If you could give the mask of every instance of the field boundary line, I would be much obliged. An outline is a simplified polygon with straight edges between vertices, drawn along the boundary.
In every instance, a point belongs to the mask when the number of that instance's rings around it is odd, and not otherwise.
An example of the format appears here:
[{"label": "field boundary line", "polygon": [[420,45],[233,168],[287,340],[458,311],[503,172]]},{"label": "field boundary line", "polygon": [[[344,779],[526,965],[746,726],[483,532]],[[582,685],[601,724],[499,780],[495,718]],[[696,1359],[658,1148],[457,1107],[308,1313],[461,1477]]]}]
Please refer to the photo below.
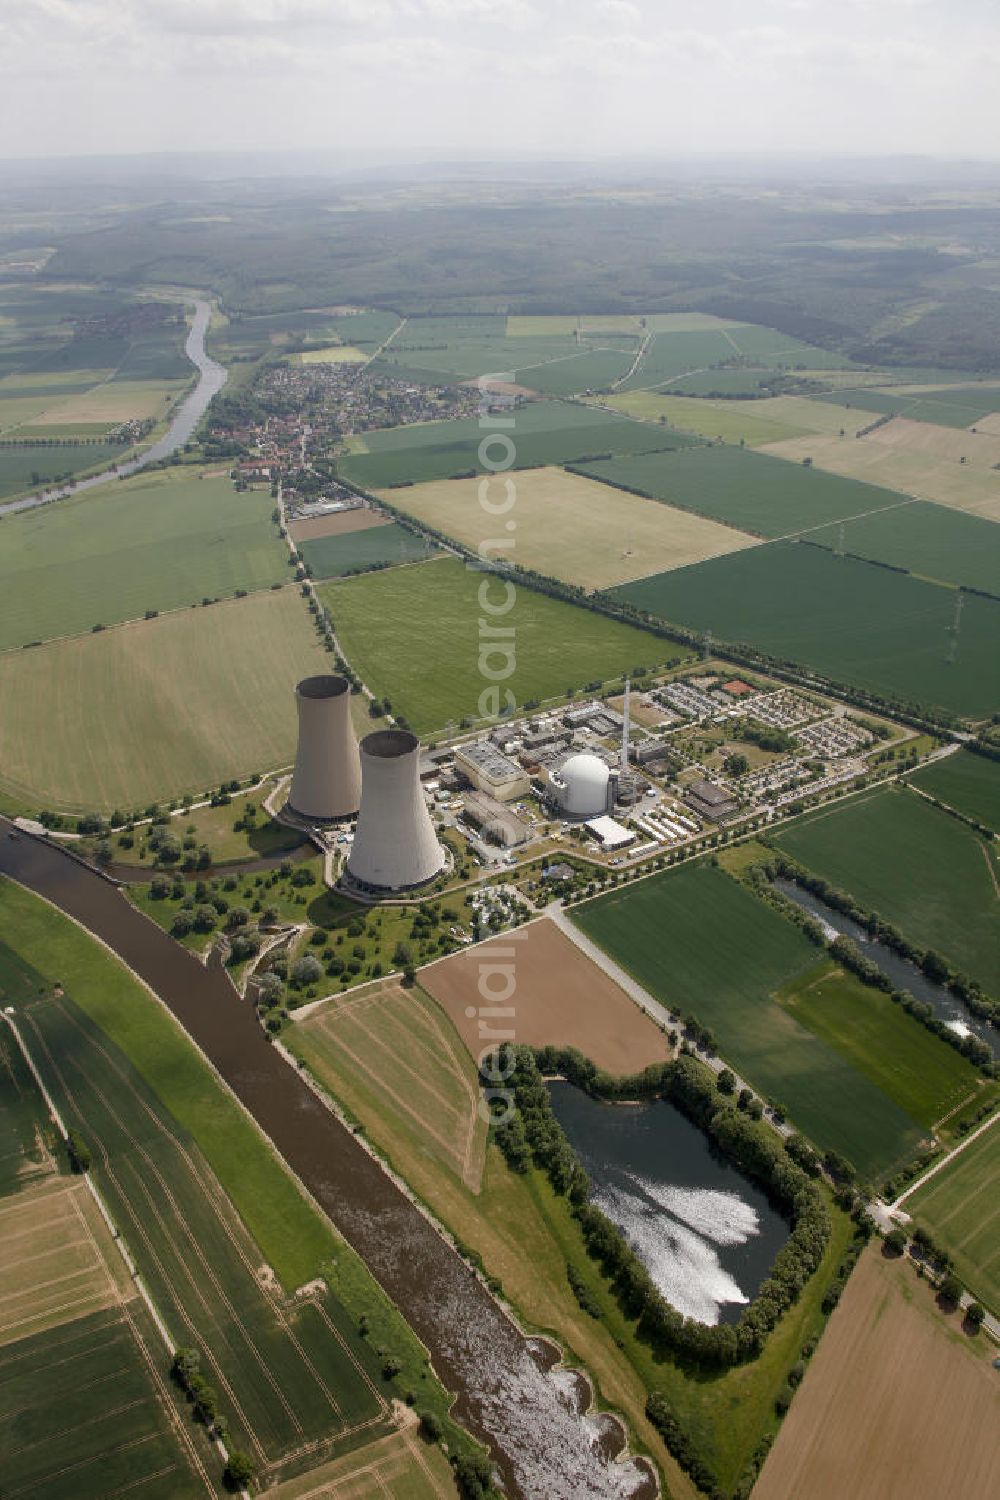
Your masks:
[{"label": "field boundary line", "polygon": [[890,1212],[895,1211],[908,1198],[938,1173],[947,1166],[975,1140],[995,1125],[1000,1118],[1000,1111],[997,1111],[977,1129],[966,1136],[962,1142],[911,1185],[888,1206]]},{"label": "field boundary line", "polygon": [[959,1112],[966,1104],[973,1101],[976,1096],[975,1091],[966,1096],[956,1105],[930,1127],[934,1132],[949,1119],[955,1114]]},{"label": "field boundary line", "polygon": [[[105,1144],[99,1139],[95,1147],[100,1152],[109,1179],[118,1193],[140,1241],[145,1245],[152,1262],[177,1303],[177,1313],[194,1342],[198,1344],[198,1329],[177,1285],[176,1278],[171,1278],[162,1255],[157,1253],[150,1236],[140,1218],[141,1204],[133,1202],[113,1168]],[[183,1253],[182,1243],[176,1242],[166,1226],[161,1208],[143,1177],[136,1174],[153,1218],[161,1226],[168,1252],[179,1260],[193,1289],[195,1306],[200,1306],[207,1322],[217,1328],[224,1343],[228,1344],[212,1309],[207,1291],[200,1287]],[[218,1358],[205,1340],[205,1352],[227,1397],[263,1462],[268,1461],[257,1433]],[[115,1122],[125,1138],[133,1144],[160,1185],[164,1196],[173,1208],[174,1199],[150,1156],[123,1124],[99,1087],[94,1084],[79,1061],[75,1059],[75,1066]],[[219,1297],[259,1364],[262,1360],[231,1304],[219,1291],[217,1279],[196,1245],[196,1253]],[[74,1110],[82,1119],[83,1115],[72,1088],[52,1055],[44,1038],[39,1038]],[[265,1377],[286,1409],[289,1405],[266,1368]],[[289,1412],[293,1426],[300,1425]],[[189,1230],[186,1237],[194,1244]]]},{"label": "field boundary line", "polygon": [[772,543],[806,536],[816,531],[826,530],[832,527],[886,513],[902,508],[907,508],[919,503],[927,503],[912,495],[907,495],[901,491],[895,491],[901,497],[898,501],[855,514],[846,515],[788,532],[765,540]]},{"label": "field boundary line", "polygon": [[[146,1304],[166,1347],[172,1355],[176,1346],[145,1285],[122,1237],[117,1231],[102,1197],[88,1173],[83,1176],[105,1222],[122,1255],[133,1282]],[[13,1033],[20,1049],[41,1093],[45,1103],[64,1141],[68,1140],[68,1132],[62,1117],[50,1095],[12,1016],[6,1013],[5,1018]]]},{"label": "field boundary line", "polygon": [[988,846],[984,843],[980,841],[980,848],[986,863],[997,899],[1000,900],[1000,883],[998,883],[997,876],[990,855]]},{"label": "field boundary line", "polygon": [[[397,1108],[402,1110],[427,1131],[433,1139],[437,1141],[454,1164],[459,1165],[460,1160],[457,1151],[450,1145],[449,1140],[428,1124],[417,1109],[397,1098],[395,1102]],[[341,1037],[339,1041],[340,1046],[369,1082],[377,1082],[379,1075],[371,1066],[367,1065],[354,1049]],[[370,1032],[365,1033],[369,1041],[378,1041]],[[390,1054],[396,1061],[395,1054]]]},{"label": "field boundary line", "polygon": [[[177,1345],[166,1325],[140,1273],[123,1236],[117,1229],[103,1198],[88,1172],[84,1174],[84,1178],[104,1221],[124,1260],[132,1282],[146,1306],[155,1327],[168,1353],[173,1356]],[[5,1017],[64,1142],[68,1137],[66,1126],[45,1085],[12,1015],[6,1012]],[[228,1462],[229,1451],[222,1439],[216,1435],[212,1440],[224,1462]],[[128,1304],[122,1299],[121,1306],[124,1313]]]}]

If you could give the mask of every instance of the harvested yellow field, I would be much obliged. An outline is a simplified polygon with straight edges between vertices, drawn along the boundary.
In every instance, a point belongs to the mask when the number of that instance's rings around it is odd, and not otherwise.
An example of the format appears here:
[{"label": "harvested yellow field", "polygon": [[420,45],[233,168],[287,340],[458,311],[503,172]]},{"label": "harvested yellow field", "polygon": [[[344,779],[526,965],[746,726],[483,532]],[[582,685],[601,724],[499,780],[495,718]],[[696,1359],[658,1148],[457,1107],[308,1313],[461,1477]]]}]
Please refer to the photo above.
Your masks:
[{"label": "harvested yellow field", "polygon": [[879,413],[856,408],[847,409],[828,402],[810,400],[806,397],[786,395],[769,398],[753,403],[754,414],[762,418],[796,427],[804,432],[823,433],[838,437],[842,428],[848,437],[879,418]]},{"label": "harvested yellow field", "polygon": [[297,590],[287,588],[137,622],[0,656],[0,789],[24,806],[103,811],[147,805],[150,801],[197,793],[228,780],[289,763],[295,752],[294,684],[303,676],[327,670],[328,661]]},{"label": "harvested yellow field", "polygon": [[573,336],[576,331],[579,319],[574,315],[509,315],[506,320],[505,331],[507,337],[534,336]]},{"label": "harvested yellow field", "polygon": [[356,996],[336,997],[304,1019],[296,1030],[307,1043],[309,1056],[337,1081],[337,1094],[364,1118],[366,1104],[374,1100],[379,1118],[413,1143],[421,1156],[433,1158],[453,1172],[473,1193],[479,1190],[485,1161],[487,1126],[480,1113],[477,1072],[451,1023],[438,1006],[420,991],[391,983],[370,986]]},{"label": "harvested yellow field", "polygon": [[630,334],[643,332],[643,325],[639,316],[620,313],[603,315],[583,315],[580,319],[580,331],[595,333],[623,333]]},{"label": "harvested yellow field", "polygon": [[0,1346],[21,1340],[119,1301],[119,1288],[106,1263],[98,1237],[106,1234],[96,1223],[97,1210],[84,1183],[63,1178],[24,1190],[0,1205]]},{"label": "harvested yellow field", "polygon": [[354,346],[342,345],[336,345],[319,349],[306,351],[297,356],[298,362],[302,364],[331,363],[363,363],[370,357]]},{"label": "harvested yellow field", "polygon": [[[513,484],[515,498],[504,520],[488,512],[480,502],[480,479],[435,481],[382,493],[391,504],[476,550],[491,540],[514,543],[506,550],[494,554],[589,590],[602,589],[653,573],[674,569],[758,544],[758,538],[694,514],[552,467],[522,471],[487,482],[486,501],[495,505],[506,501],[505,483]],[[505,529],[513,519],[517,529]]]},{"label": "harvested yellow field", "polygon": [[809,456],[816,467],[995,520],[1000,520],[1000,474],[992,466],[1000,460],[1000,435],[977,433],[896,418],[860,440],[827,436],[806,436],[767,445],[761,451],[798,463]]},{"label": "harvested yellow field", "polygon": [[745,326],[732,319],[719,318],[714,315],[691,311],[671,313],[656,313],[646,316],[646,328],[652,332],[665,333],[703,331],[714,331]]},{"label": "harvested yellow field", "polygon": [[992,436],[1000,436],[1000,413],[992,413],[982,418],[975,424],[977,433],[986,434]]},{"label": "harvested yellow field", "polygon": [[754,1500],[924,1500],[962,1500],[1000,1494],[1000,1384],[985,1352],[974,1352],[955,1315],[946,1320],[934,1305],[933,1294],[904,1261],[885,1259],[877,1242],[866,1249],[835,1312],[754,1489]]},{"label": "harvested yellow field", "polygon": [[108,382],[83,393],[54,401],[28,419],[26,425],[53,426],[107,422],[112,423],[133,419],[140,420],[160,417],[184,387],[183,382]]},{"label": "harvested yellow field", "polygon": [[743,443],[755,447],[801,435],[810,430],[804,425],[761,415],[762,409],[770,405],[770,401],[733,401],[664,395],[655,392],[638,391],[601,399],[601,404],[641,420],[664,422],[677,429],[727,443]]},{"label": "harvested yellow field", "polygon": [[396,1432],[266,1491],[267,1500],[453,1500],[456,1493],[450,1465],[439,1447],[427,1444],[418,1437],[415,1424],[405,1431]]}]

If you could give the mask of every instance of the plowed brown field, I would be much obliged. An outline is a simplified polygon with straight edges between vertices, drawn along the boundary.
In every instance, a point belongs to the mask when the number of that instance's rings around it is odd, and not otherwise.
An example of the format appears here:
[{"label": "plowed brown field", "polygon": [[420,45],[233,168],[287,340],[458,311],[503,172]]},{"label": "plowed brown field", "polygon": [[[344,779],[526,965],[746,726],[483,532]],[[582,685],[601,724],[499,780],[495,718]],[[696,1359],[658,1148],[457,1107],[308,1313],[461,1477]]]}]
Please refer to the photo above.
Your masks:
[{"label": "plowed brown field", "polygon": [[296,543],[328,536],[351,533],[361,530],[389,524],[389,518],[378,512],[365,508],[357,508],[291,522],[288,530]]},{"label": "plowed brown field", "polygon": [[[649,1017],[548,919],[543,918],[494,941],[434,963],[420,971],[420,985],[443,1006],[471,1053],[478,1058],[492,1037],[480,1033],[480,1006],[486,1028],[512,1029],[514,1041],[535,1046],[574,1046],[601,1067],[615,1075],[631,1074],[670,1055],[666,1039]],[[505,985],[502,971],[509,965],[515,988],[509,999],[489,998],[490,989],[498,998]],[[512,1016],[488,1015],[492,1006],[513,1007]],[[495,977],[489,977],[491,964],[497,969]]]},{"label": "plowed brown field", "polygon": [[973,1500],[1000,1493],[1000,1378],[990,1368],[985,1335],[978,1335],[975,1349],[959,1330],[957,1313],[947,1318],[934,1306],[933,1291],[916,1279],[912,1265],[884,1258],[877,1243],[866,1250],[836,1311],[753,1492],[753,1500]]}]

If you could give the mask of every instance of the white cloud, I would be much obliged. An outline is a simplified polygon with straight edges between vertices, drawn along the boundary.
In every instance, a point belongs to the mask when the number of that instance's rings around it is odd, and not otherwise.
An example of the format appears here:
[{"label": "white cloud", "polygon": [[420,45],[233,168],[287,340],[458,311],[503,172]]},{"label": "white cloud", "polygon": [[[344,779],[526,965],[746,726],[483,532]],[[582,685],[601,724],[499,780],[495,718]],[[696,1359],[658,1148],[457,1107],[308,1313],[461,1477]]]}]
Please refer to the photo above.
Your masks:
[{"label": "white cloud", "polygon": [[623,152],[683,149],[687,141],[709,150],[990,151],[1000,138],[1000,104],[991,74],[1000,54],[1000,9],[993,0],[953,0],[946,13],[928,0],[843,0],[838,9],[818,0],[705,0],[693,9],[689,0],[0,0],[0,152],[276,146],[347,144],[494,151],[496,118],[505,118],[505,143],[523,149]]}]

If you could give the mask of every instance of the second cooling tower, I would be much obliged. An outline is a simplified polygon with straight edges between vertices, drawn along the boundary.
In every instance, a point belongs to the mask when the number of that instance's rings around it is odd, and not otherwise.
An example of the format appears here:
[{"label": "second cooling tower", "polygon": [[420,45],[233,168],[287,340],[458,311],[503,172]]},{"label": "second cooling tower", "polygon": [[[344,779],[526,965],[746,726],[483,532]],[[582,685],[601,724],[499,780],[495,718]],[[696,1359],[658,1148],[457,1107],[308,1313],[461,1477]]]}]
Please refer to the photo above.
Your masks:
[{"label": "second cooling tower", "polygon": [[438,843],[419,780],[419,740],[412,734],[399,728],[374,732],[363,739],[360,748],[362,784],[360,811],[347,871],[348,878],[363,888],[378,892],[398,891],[423,885],[441,870],[446,856]]},{"label": "second cooling tower", "polygon": [[358,811],[360,795],[360,767],[358,747],[351,720],[349,683],[343,676],[328,674],[309,677],[299,682],[296,688],[296,702],[298,713],[298,749],[288,802],[289,808],[304,818],[317,821],[331,821],[351,816]]}]

